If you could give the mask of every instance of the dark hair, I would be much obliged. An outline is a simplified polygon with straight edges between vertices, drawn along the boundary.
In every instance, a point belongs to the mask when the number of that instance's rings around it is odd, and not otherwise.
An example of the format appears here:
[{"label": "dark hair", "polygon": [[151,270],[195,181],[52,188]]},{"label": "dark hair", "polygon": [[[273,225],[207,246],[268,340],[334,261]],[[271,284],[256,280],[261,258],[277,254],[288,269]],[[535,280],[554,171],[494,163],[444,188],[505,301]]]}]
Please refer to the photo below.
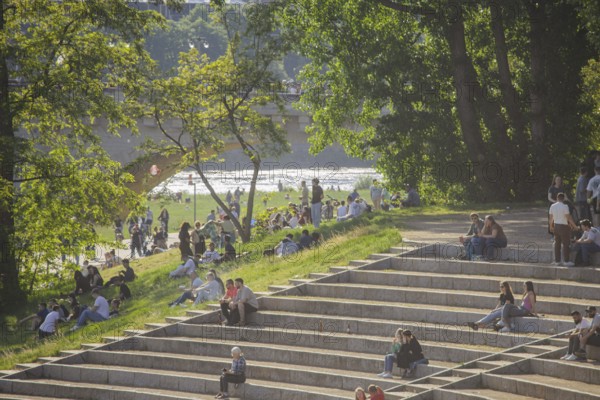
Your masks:
[{"label": "dark hair", "polygon": [[[512,289],[508,281],[503,281],[502,283],[501,281],[501,286],[502,286],[506,289],[505,296],[508,297],[509,297],[509,295],[514,299],[514,295],[512,291]],[[512,301],[514,302],[514,300]]]},{"label": "dark hair", "polygon": [[293,239],[294,235],[293,237],[293,234],[290,233],[286,235],[287,238],[292,239]]},{"label": "dark hair", "polygon": [[226,284],[232,284],[235,282],[231,279],[227,279],[226,282]]},{"label": "dark hair", "polygon": [[45,309],[47,307],[47,303],[43,302],[39,303],[39,305],[44,307]]},{"label": "dark hair", "polygon": [[302,234],[305,235],[309,235],[309,231],[306,229],[302,231]]},{"label": "dark hair", "polygon": [[57,313],[60,309],[60,306],[56,304],[56,306],[55,304],[52,308],[53,311],[57,311]]},{"label": "dark hair", "polygon": [[186,221],[181,224],[180,229],[181,231],[185,230],[189,230],[191,227],[190,223]]},{"label": "dark hair", "polygon": [[562,179],[560,175],[554,175],[552,181],[551,186],[554,186],[557,178],[561,178],[562,181]]},{"label": "dark hair", "polygon": [[576,311],[572,311],[571,314],[572,315],[581,315],[581,313],[579,311],[575,310]]},{"label": "dark hair", "polygon": [[369,393],[376,393],[378,389],[378,386],[377,386],[373,384],[372,384],[370,385],[369,385],[368,389]]},{"label": "dark hair", "polygon": [[565,196],[566,195],[562,192],[561,192],[557,194],[557,200],[564,200]]},{"label": "dark hair", "polygon": [[235,281],[240,283],[243,284],[244,284],[244,280],[241,278],[236,278]]},{"label": "dark hair", "polygon": [[586,174],[588,170],[587,169],[586,167],[581,167],[580,169],[580,173],[582,174]]},{"label": "dark hair", "polygon": [[525,283],[527,290],[527,292],[532,292],[534,296],[534,301],[537,301],[537,296],[534,290],[534,287],[532,281],[526,281]]},{"label": "dark hair", "polygon": [[591,222],[588,219],[584,219],[580,221],[580,224],[586,226],[586,227],[590,227],[592,226]]},{"label": "dark hair", "polygon": [[345,205],[345,201],[343,199],[341,202],[342,207],[343,206]]}]

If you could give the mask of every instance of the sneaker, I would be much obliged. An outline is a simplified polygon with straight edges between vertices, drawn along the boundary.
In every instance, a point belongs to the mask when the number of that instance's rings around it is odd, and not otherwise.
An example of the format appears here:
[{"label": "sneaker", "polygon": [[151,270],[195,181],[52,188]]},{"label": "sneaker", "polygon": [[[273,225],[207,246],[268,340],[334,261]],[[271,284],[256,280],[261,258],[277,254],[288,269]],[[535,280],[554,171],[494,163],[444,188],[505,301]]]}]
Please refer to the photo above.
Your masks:
[{"label": "sneaker", "polygon": [[169,308],[174,308],[178,305],[176,304],[173,304],[169,305]]},{"label": "sneaker", "polygon": [[78,325],[74,325],[70,330],[70,332],[73,332],[81,328],[82,327]]},{"label": "sneaker", "polygon": [[563,266],[568,267],[574,267],[575,265],[574,263],[569,261],[570,262],[565,262],[563,265]]},{"label": "sneaker", "polygon": [[218,393],[215,397],[215,399],[221,399],[222,397],[222,393]]},{"label": "sneaker", "polygon": [[187,305],[182,303],[178,305],[183,308],[187,308]]},{"label": "sneaker", "polygon": [[563,355],[565,356],[560,357],[561,360],[564,360],[570,357],[572,354],[566,353],[568,354]]},{"label": "sneaker", "polygon": [[389,373],[386,372],[386,373],[381,376],[382,378],[387,379],[392,379],[393,377],[393,375]]},{"label": "sneaker", "polygon": [[573,354],[568,357],[564,359],[567,361],[574,361],[579,359],[579,357],[578,357],[574,354]]},{"label": "sneaker", "polygon": [[476,331],[478,330],[478,325],[476,323],[472,322],[468,322],[467,325],[472,329]]},{"label": "sneaker", "polygon": [[223,392],[221,399],[229,399],[229,395],[226,391],[224,394]]},{"label": "sneaker", "polygon": [[502,328],[498,331],[501,333],[507,333],[511,332],[511,329],[508,327],[506,326]]},{"label": "sneaker", "polygon": [[562,262],[557,262],[555,261],[550,264],[553,266],[561,266],[563,265]]},{"label": "sneaker", "polygon": [[382,372],[378,374],[377,375],[377,376],[382,377],[386,374],[388,373],[385,371],[383,372]]}]

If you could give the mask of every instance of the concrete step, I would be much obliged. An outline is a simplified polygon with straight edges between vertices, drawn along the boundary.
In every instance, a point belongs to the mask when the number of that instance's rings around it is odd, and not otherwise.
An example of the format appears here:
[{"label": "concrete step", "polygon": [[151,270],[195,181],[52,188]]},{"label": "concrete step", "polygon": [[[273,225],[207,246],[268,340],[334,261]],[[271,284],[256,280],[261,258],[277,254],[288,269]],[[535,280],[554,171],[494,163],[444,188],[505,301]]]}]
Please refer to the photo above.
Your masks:
[{"label": "concrete step", "polygon": [[[67,365],[47,364],[43,369],[43,378],[92,385],[110,385],[114,388],[133,388],[141,390],[146,390],[157,388],[174,392],[188,393],[193,395],[217,393],[219,389],[219,368],[208,373],[176,371],[164,369],[156,369],[120,366],[114,365],[106,366],[93,364]],[[307,393],[315,395],[319,392],[319,387],[311,385],[290,384],[277,380],[274,376],[268,381],[249,378],[245,384],[241,385],[238,391],[230,390],[231,395],[252,399],[264,398],[283,399],[305,399]],[[321,391],[319,398],[334,400],[347,399],[353,391],[328,388],[325,392]],[[248,366],[248,376],[251,370]]]},{"label": "concrete step", "polygon": [[104,343],[82,343],[80,347],[84,350],[97,348],[104,345]]},{"label": "concrete step", "polygon": [[288,281],[291,285],[296,286],[311,282],[315,281],[312,279],[305,279],[295,278],[293,279],[289,279]]},{"label": "concrete step", "polygon": [[523,396],[487,388],[459,389],[445,389],[436,389],[433,393],[433,400],[530,400],[536,398],[529,396]]},{"label": "concrete step", "polygon": [[591,384],[600,384],[600,366],[596,363],[584,361],[576,361],[552,360],[541,358],[533,358],[529,360],[530,369],[532,373],[554,377],[571,381],[579,381]]},{"label": "concrete step", "polygon": [[256,291],[258,292],[254,292],[257,297],[269,296],[270,295],[274,293],[267,291]]},{"label": "concrete step", "polygon": [[183,317],[169,316],[167,316],[169,317],[165,317],[165,321],[170,324],[172,324],[186,321],[187,320],[191,317],[187,316]]},{"label": "concrete step", "polygon": [[14,369],[10,370],[0,370],[0,378],[6,376],[14,374],[19,372],[22,370],[17,369]]},{"label": "concrete step", "polygon": [[63,357],[40,357],[35,361],[39,363],[43,363],[54,362],[59,360]]},{"label": "concrete step", "polygon": [[[364,284],[346,283],[342,284],[313,282],[306,285],[305,295],[317,297],[332,297],[386,302],[393,298],[395,302],[419,303],[430,305],[455,306],[494,309],[498,302],[498,290],[492,293],[483,291],[446,289],[442,292],[436,288],[422,287],[416,286],[404,287]],[[569,316],[572,311],[577,309],[583,312],[590,302],[579,299],[572,299],[561,297],[540,297],[540,301],[536,305],[537,312],[564,316]]]},{"label": "concrete step", "polygon": [[276,292],[289,289],[293,287],[294,286],[286,285],[270,285],[269,287],[268,285],[268,290],[272,292]]},{"label": "concrete step", "polygon": [[348,264],[350,265],[348,266],[362,266],[373,262],[373,260],[350,260]]},{"label": "concrete step", "polygon": [[59,400],[57,399],[64,400],[70,400],[63,397],[49,397],[43,396],[43,397],[27,395],[8,394],[4,394],[0,393],[0,399],[7,400],[7,399],[14,400]]},{"label": "concrete step", "polygon": [[482,374],[482,380],[483,384],[488,387],[495,390],[500,390],[524,396],[529,396],[538,398],[557,399],[561,398],[568,399],[580,399],[585,400],[600,399],[600,385],[596,384],[591,384],[579,381],[573,381],[560,378],[529,373],[516,375],[508,374],[497,375],[493,374]]},{"label": "concrete step", "polygon": [[[270,310],[345,316],[349,318],[356,317],[368,317],[376,319],[393,320],[400,321],[405,320],[417,322],[436,323],[455,325],[465,325],[469,322],[478,320],[488,313],[487,309],[452,307],[430,309],[428,305],[413,303],[384,303],[373,301],[364,301],[332,298],[281,296],[271,296],[259,299],[260,309]],[[545,318],[525,317],[514,318],[513,322],[521,332],[544,333],[555,333],[567,331],[573,327],[572,319],[557,319],[563,316],[553,316]]]},{"label": "concrete step", "polygon": [[19,363],[15,365],[15,369],[20,370],[24,370],[37,367],[43,364],[41,363],[33,362],[35,363]]},{"label": "concrete step", "polygon": [[[509,275],[502,277],[498,277],[482,275],[467,275],[430,272],[351,270],[349,274],[349,281],[353,283],[402,287],[422,287],[446,290],[471,290],[494,293],[499,293],[499,280],[508,281],[517,291],[523,286],[523,278],[516,278]],[[577,299],[600,300],[599,284],[582,283],[569,281],[556,281],[544,279],[533,279],[535,289],[540,297],[539,301],[543,301],[543,296],[561,297]]]},{"label": "concrete step", "polygon": [[463,368],[457,368],[452,370],[452,374],[455,376],[462,377],[462,378],[477,375],[483,373],[487,371],[487,369],[481,368],[469,367],[465,367]]},{"label": "concrete step", "polygon": [[497,347],[508,348],[540,339],[546,336],[535,334],[522,334],[518,333],[502,334],[490,329],[482,329],[475,331],[464,325],[454,325],[435,323],[412,322],[406,320],[397,323],[397,326],[390,326],[390,321],[368,318],[347,317],[331,315],[318,315],[307,313],[296,313],[288,311],[278,311],[262,310],[255,314],[254,325],[261,327],[278,327],[283,329],[300,325],[306,329],[322,332],[337,333],[347,332],[348,325],[350,325],[352,333],[357,334],[374,335],[386,337],[392,336],[397,328],[408,329],[421,341],[447,342],[455,344],[483,345]]},{"label": "concrete step", "polygon": [[59,354],[60,354],[61,357],[66,357],[74,355],[79,354],[85,350],[61,350]]},{"label": "concrete step", "polygon": [[[363,383],[366,377],[371,382],[381,387],[385,390],[397,386],[397,381],[377,377],[372,371],[367,374],[363,372],[339,368],[326,368],[319,366],[296,365],[289,363],[280,363],[264,361],[258,361],[248,358],[247,379],[253,381],[261,380],[266,381],[276,378],[277,382],[346,390],[352,390]],[[86,358],[85,368],[92,366],[100,369],[127,368],[160,371],[164,370],[213,375],[217,371],[231,364],[231,360],[226,352],[219,357],[212,357],[204,356],[200,358],[193,356],[180,354],[125,351],[114,352],[106,351],[104,352],[91,352]]]},{"label": "concrete step", "polygon": [[169,325],[171,325],[167,323],[145,323],[144,326],[146,329],[151,330],[163,328]]},{"label": "concrete step", "polygon": [[318,279],[330,276],[333,274],[329,273],[310,273],[309,276],[309,278],[314,279]]},{"label": "concrete step", "polygon": [[529,353],[536,354],[542,354],[554,351],[560,350],[561,348],[562,347],[558,347],[549,345],[527,345],[529,346],[524,346],[523,349],[524,350]]},{"label": "concrete step", "polygon": [[[121,347],[118,351],[136,351],[148,353],[153,352],[158,355],[164,354],[171,355],[188,355],[195,358],[214,357],[221,357],[229,352],[232,346],[240,345],[248,359],[258,362],[284,363],[311,368],[315,366],[331,369],[339,369],[359,372],[370,376],[383,370],[383,354],[362,353],[355,350],[351,351],[331,350],[324,348],[316,349],[308,347],[267,344],[252,342],[245,342],[229,341],[224,339],[215,340],[200,338],[179,337],[159,338],[139,337],[126,348]],[[454,363],[435,360],[431,360],[429,365],[419,365],[416,375],[420,377],[445,370],[458,365]]]},{"label": "concrete step", "polygon": [[[286,329],[276,328],[259,328],[248,326],[243,328],[185,324],[177,324],[178,335],[183,336],[207,339],[226,339],[240,342],[249,341],[281,345],[296,346],[342,350],[384,355],[389,351],[390,339],[374,336],[358,335],[343,333],[333,334],[329,332],[322,333],[309,330],[305,330],[300,327]],[[426,356],[432,359],[457,363],[470,361],[479,358],[490,355],[497,349],[487,346],[478,346],[425,343],[423,345]]]},{"label": "concrete step", "polygon": [[145,334],[150,331],[149,330],[137,329],[127,329],[123,331],[123,333],[124,335],[129,337],[130,336],[135,336]]},{"label": "concrete step", "polygon": [[578,268],[558,267],[547,264],[503,262],[467,261],[444,259],[425,259],[405,257],[395,257],[390,259],[389,268],[403,271],[422,272],[434,272],[446,274],[467,275],[480,275],[494,277],[501,280],[505,277],[519,278],[516,280],[538,280],[565,281],[595,284],[600,284],[600,268]]},{"label": "concrete step", "polygon": [[333,266],[335,267],[330,267],[329,270],[332,273],[336,273],[343,272],[358,268],[355,266]]},{"label": "concrete step", "polygon": [[395,253],[373,253],[372,255],[371,253],[368,257],[369,260],[379,260],[388,258],[393,257],[397,256],[396,255]]},{"label": "concrete step", "polygon": [[507,365],[511,364],[511,362],[506,360],[496,360],[498,359],[493,360],[489,360],[484,360],[478,361],[475,363],[475,367],[490,370],[507,366]]}]

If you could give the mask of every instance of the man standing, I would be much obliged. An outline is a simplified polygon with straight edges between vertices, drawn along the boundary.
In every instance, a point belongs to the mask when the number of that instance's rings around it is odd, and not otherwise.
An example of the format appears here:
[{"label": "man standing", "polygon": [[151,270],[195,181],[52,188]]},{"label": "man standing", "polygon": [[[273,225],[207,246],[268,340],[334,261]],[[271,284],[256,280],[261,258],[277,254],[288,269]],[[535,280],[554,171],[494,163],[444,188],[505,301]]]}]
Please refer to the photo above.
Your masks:
[{"label": "man standing", "polygon": [[373,183],[370,188],[370,194],[374,207],[375,210],[379,210],[381,209],[382,189],[379,185],[377,180],[373,178]]},{"label": "man standing", "polygon": [[104,297],[100,295],[100,288],[94,288],[91,293],[93,298],[95,299],[94,306],[90,308],[84,310],[81,314],[76,325],[71,328],[71,332],[81,328],[85,325],[87,320],[98,322],[106,320],[109,318],[109,305],[107,301]]},{"label": "man standing", "polygon": [[231,326],[239,323],[239,326],[244,326],[246,323],[246,317],[248,314],[256,312],[258,309],[258,303],[257,298],[251,289],[244,285],[244,282],[242,278],[235,278],[235,285],[237,289],[237,293],[234,299],[229,303],[229,307],[226,308],[222,307],[223,315],[228,321],[227,325]]},{"label": "man standing", "polygon": [[[569,267],[575,266],[573,262],[569,262],[570,250],[571,227],[575,228],[576,226],[569,211],[569,207],[565,204],[564,205],[565,194],[561,192],[557,196],[557,202],[551,205],[549,210],[550,220],[550,230],[554,235],[554,254],[555,260],[551,265],[563,265]],[[561,244],[562,246],[562,260],[561,257]]]},{"label": "man standing", "polygon": [[301,199],[302,208],[307,207],[308,207],[308,201],[309,191],[307,187],[306,182],[307,181],[303,180],[301,182],[301,195],[300,199]]},{"label": "man standing", "polygon": [[319,179],[315,177],[312,181],[312,188],[311,211],[311,217],[313,224],[314,228],[319,228],[321,219],[322,206],[321,202],[324,197],[324,193],[323,190],[319,184]]},{"label": "man standing", "polygon": [[579,220],[586,219],[592,219],[590,212],[590,208],[587,202],[587,187],[589,180],[587,174],[587,167],[580,167],[580,176],[578,177],[575,196],[575,206],[577,210]]},{"label": "man standing", "polygon": [[600,252],[600,231],[596,228],[592,227],[590,221],[584,218],[580,223],[584,231],[580,239],[575,241],[575,245],[573,250],[577,253],[581,252],[581,266],[590,266],[590,253]]},{"label": "man standing", "polygon": [[579,311],[574,311],[570,314],[572,315],[575,326],[574,330],[568,333],[564,337],[569,338],[569,344],[567,354],[560,358],[563,360],[573,361],[578,358],[574,353],[579,351],[580,347],[580,336],[583,331],[587,331],[590,326],[590,322],[582,318],[582,317]]}]

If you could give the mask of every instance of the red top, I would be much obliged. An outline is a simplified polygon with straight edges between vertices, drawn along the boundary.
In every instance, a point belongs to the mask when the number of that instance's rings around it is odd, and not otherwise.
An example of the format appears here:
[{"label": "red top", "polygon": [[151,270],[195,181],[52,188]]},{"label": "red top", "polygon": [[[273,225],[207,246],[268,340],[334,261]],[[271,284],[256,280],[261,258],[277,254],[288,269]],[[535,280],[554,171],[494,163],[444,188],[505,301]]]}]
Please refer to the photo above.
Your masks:
[{"label": "red top", "polygon": [[233,299],[237,295],[237,291],[238,291],[237,287],[233,286],[231,289],[227,289],[225,298],[229,298]]},{"label": "red top", "polygon": [[371,394],[369,398],[371,400],[385,400],[384,394],[381,388],[377,388],[377,392],[375,394]]}]

